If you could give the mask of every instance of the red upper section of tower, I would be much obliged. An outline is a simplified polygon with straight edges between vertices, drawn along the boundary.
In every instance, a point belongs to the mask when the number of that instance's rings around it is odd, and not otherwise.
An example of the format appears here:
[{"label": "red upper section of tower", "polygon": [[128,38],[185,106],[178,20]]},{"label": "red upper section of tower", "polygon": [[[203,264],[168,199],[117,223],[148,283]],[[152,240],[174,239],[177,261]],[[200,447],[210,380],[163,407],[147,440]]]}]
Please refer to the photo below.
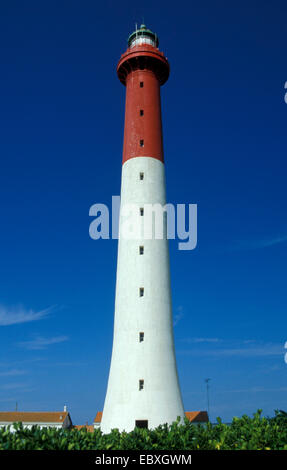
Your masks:
[{"label": "red upper section of tower", "polygon": [[169,76],[169,64],[164,54],[155,47],[148,44],[143,44],[141,45],[137,45],[131,48],[128,48],[126,52],[122,55],[117,67],[118,76],[121,82],[126,86],[126,78],[129,73],[135,70],[143,70],[147,69],[151,70],[155,73],[160,85],[163,85],[167,80]]},{"label": "red upper section of tower", "polygon": [[[129,159],[137,157],[151,157],[163,161],[163,148],[160,95],[160,86],[164,84],[167,80],[169,75],[169,64],[164,54],[155,47],[158,43],[156,35],[148,30],[140,29],[139,32],[133,33],[132,47],[129,47],[126,52],[122,55],[117,68],[118,76],[120,80],[126,87],[125,129],[124,132],[123,163]],[[150,41],[150,44],[144,41]],[[138,33],[139,37],[135,34]]]}]

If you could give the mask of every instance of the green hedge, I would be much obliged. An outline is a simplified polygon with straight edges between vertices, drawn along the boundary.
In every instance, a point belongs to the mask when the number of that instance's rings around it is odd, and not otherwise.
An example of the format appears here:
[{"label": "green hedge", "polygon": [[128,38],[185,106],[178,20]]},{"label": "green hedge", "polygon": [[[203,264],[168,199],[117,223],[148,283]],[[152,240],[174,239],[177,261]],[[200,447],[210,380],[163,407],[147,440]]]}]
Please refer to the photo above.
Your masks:
[{"label": "green hedge", "polygon": [[109,434],[103,435],[99,429],[89,433],[85,428],[68,430],[48,428],[41,429],[35,426],[31,429],[23,428],[21,423],[15,424],[16,429],[13,433],[7,428],[0,428],[0,450],[141,450],[248,450],[287,450],[287,413],[276,411],[274,418],[266,418],[261,416],[261,409],[251,417],[245,415],[240,418],[234,418],[231,424],[225,425],[217,418],[217,424],[194,425],[186,420],[184,424],[174,423],[170,426],[164,425],[152,430],[137,428],[129,433],[114,430]]}]

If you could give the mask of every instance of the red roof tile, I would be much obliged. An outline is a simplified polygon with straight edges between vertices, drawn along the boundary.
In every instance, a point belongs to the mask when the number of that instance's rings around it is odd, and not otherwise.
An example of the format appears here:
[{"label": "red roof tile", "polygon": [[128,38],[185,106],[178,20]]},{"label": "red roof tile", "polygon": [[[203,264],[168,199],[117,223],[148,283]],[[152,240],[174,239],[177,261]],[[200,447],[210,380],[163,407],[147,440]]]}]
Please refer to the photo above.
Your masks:
[{"label": "red roof tile", "polygon": [[63,423],[65,419],[69,413],[64,411],[60,412],[0,412],[0,422],[8,422],[12,423],[16,422],[35,423]]},{"label": "red roof tile", "polygon": [[81,428],[86,428],[88,432],[94,432],[94,426],[92,425],[76,425],[72,427],[78,430],[83,429]]},{"label": "red roof tile", "polygon": [[185,415],[187,419],[191,422],[207,422],[209,421],[207,412],[205,411],[195,411],[193,412],[185,412]]},{"label": "red roof tile", "polygon": [[94,420],[95,423],[97,423],[101,422],[102,418],[102,413],[104,412],[97,412],[97,414]]}]

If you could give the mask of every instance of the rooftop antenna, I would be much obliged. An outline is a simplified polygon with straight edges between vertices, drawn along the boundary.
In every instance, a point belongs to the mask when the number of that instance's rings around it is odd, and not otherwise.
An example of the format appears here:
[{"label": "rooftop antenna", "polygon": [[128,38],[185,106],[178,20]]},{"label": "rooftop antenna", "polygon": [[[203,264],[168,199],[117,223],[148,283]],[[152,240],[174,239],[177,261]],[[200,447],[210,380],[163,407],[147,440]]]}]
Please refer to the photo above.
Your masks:
[{"label": "rooftop antenna", "polygon": [[212,379],[208,378],[206,379],[205,380],[206,384],[207,398],[207,411],[209,417],[209,381]]},{"label": "rooftop antenna", "polygon": [[15,410],[17,413],[18,409],[18,403],[16,402]]}]

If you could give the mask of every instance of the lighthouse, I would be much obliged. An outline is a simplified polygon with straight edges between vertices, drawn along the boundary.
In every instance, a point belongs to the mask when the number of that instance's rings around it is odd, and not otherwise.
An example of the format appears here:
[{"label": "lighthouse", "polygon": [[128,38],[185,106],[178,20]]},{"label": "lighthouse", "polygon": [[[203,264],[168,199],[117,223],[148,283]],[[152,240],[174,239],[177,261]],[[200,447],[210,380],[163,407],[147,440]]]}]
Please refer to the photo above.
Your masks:
[{"label": "lighthouse", "polygon": [[[169,64],[163,53],[158,49],[159,41],[157,35],[143,25],[128,37],[128,49],[120,58],[117,68],[118,78],[126,88],[125,118],[118,249],[113,345],[108,383],[101,424],[101,429],[105,434],[115,428],[129,432],[136,427],[154,428],[161,424],[170,424],[178,418],[184,419],[184,413],[176,363],[173,330],[169,254],[166,218],[162,213],[162,236],[156,236],[153,226],[148,236],[144,226],[151,207],[164,207],[166,203],[165,171],[163,149],[160,88],[169,78]],[[126,236],[127,216],[126,207],[131,207],[137,212],[134,218],[139,229],[138,237]]]}]

